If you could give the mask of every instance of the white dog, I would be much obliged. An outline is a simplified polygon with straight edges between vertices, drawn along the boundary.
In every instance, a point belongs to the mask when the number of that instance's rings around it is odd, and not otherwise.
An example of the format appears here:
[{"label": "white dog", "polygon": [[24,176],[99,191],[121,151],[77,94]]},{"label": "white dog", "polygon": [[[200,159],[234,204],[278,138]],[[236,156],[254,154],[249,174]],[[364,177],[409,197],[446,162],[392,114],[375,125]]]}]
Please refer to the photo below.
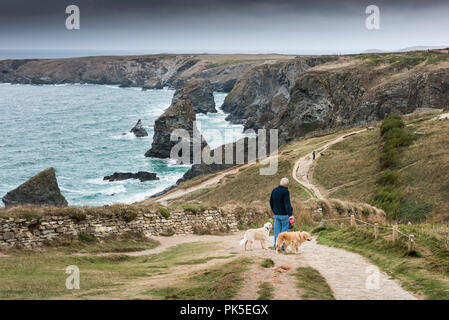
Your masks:
[{"label": "white dog", "polygon": [[240,245],[243,246],[246,251],[247,246],[248,242],[252,250],[252,245],[254,241],[259,240],[263,249],[267,249],[266,242],[268,240],[270,229],[271,231],[272,225],[270,222],[266,222],[262,228],[255,229],[251,229],[247,230],[245,234],[243,239],[240,241]]}]

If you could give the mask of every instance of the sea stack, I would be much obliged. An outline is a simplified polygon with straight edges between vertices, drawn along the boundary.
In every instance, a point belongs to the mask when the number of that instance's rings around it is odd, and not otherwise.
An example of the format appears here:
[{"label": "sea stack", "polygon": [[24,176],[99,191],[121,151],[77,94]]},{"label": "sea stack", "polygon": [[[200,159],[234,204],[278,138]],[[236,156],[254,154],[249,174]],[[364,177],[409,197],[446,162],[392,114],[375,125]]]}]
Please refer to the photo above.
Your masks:
[{"label": "sea stack", "polygon": [[[172,132],[177,129],[184,129],[189,133],[190,139],[190,161],[192,161],[194,152],[193,145],[195,143],[201,144],[201,151],[207,144],[195,126],[196,116],[193,110],[193,103],[189,100],[180,100],[173,105],[172,105],[155,121],[152,148],[144,154],[146,157],[165,158],[170,158],[170,153],[172,149],[179,142],[170,140]],[[178,161],[184,155],[178,154]]]},{"label": "sea stack", "polygon": [[24,205],[51,206],[49,205],[58,206],[67,206],[68,204],[66,200],[60,191],[57,181],[54,169],[50,168],[39,173],[15,189],[7,193],[2,199],[6,208]]},{"label": "sea stack", "polygon": [[141,119],[139,119],[135,126],[132,128],[130,132],[135,134],[134,135],[137,137],[143,137],[148,136],[148,135],[147,131],[143,128],[141,121]]},{"label": "sea stack", "polygon": [[213,86],[209,80],[200,78],[186,81],[181,87],[177,89],[173,97],[172,101],[172,105],[176,104],[179,100],[190,100],[193,105],[193,110],[196,114],[199,113],[216,113],[215,103],[213,93]]}]

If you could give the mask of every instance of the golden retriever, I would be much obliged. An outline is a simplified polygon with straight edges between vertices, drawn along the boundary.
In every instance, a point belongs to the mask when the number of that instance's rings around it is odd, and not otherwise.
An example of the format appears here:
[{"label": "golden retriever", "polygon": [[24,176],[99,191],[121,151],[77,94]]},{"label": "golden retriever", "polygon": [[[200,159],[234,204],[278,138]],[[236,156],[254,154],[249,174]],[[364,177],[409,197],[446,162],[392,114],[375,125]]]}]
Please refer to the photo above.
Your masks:
[{"label": "golden retriever", "polygon": [[244,248],[245,252],[247,248],[247,244],[249,243],[251,250],[253,242],[257,240],[261,242],[261,245],[263,249],[267,249],[266,242],[268,240],[270,229],[271,231],[272,225],[270,222],[266,222],[262,228],[255,229],[251,229],[247,230],[245,234],[243,239],[240,241],[240,245],[245,247]]},{"label": "golden retriever", "polygon": [[295,253],[297,253],[299,247],[303,242],[307,241],[311,241],[312,239],[311,235],[307,232],[281,232],[278,236],[276,242],[276,253],[279,253],[278,252],[283,245],[284,245],[286,249],[289,245]]}]

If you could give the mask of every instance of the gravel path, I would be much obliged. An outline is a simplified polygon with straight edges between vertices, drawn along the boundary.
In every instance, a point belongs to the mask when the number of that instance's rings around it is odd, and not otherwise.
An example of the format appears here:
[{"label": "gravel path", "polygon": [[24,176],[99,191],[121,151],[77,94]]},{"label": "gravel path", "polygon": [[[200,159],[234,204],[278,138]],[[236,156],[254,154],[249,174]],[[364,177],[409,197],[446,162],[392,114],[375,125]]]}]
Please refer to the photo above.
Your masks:
[{"label": "gravel path", "polygon": [[357,254],[340,249],[317,244],[315,238],[312,242],[304,243],[300,250],[299,259],[303,259],[307,264],[321,273],[332,289],[337,300],[416,300],[414,296],[402,288],[396,281],[389,278],[389,276],[382,272],[365,258]]},{"label": "gravel path", "polygon": [[[197,241],[206,242],[220,242],[220,248],[210,253],[213,256],[237,253],[236,257],[250,257],[264,259],[270,258],[275,262],[275,266],[271,268],[264,268],[257,264],[253,265],[245,275],[243,287],[235,299],[241,300],[245,299],[252,300],[257,299],[260,283],[269,282],[274,286],[274,299],[289,300],[301,300],[301,292],[296,286],[296,281],[293,274],[298,267],[305,267],[309,266],[319,271],[329,284],[337,300],[395,300],[400,299],[407,300],[416,299],[413,295],[402,288],[396,281],[391,279],[383,272],[378,271],[378,288],[375,287],[376,282],[370,282],[373,274],[378,268],[360,255],[340,249],[317,244],[315,238],[313,241],[304,243],[300,248],[298,254],[277,254],[272,250],[263,250],[258,243],[254,243],[253,250],[243,252],[238,243],[243,236],[243,231],[234,234],[225,236],[199,235],[184,235],[168,237],[154,237],[154,239],[161,241],[162,245],[156,248],[144,251],[125,253],[131,256],[149,255],[161,252],[170,247],[178,244]],[[208,266],[226,262],[223,260],[213,260],[208,262]],[[187,266],[185,272],[193,271],[192,266]],[[372,289],[366,286],[367,282],[375,285]],[[273,246],[273,240],[270,236],[269,246]],[[184,272],[180,268],[179,272]]]}]

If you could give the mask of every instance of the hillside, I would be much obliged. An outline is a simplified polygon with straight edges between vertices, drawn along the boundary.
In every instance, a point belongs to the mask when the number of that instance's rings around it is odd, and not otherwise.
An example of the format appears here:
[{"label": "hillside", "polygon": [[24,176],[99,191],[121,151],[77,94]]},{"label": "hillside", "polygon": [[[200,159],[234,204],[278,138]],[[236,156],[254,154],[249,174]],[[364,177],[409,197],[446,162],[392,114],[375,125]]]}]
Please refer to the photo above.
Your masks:
[{"label": "hillside", "polygon": [[[298,158],[320,148],[327,143],[349,132],[364,128],[364,126],[339,130],[322,136],[298,139],[280,148],[278,172],[273,176],[259,175],[259,169],[264,163],[244,165],[225,171],[200,176],[184,182],[163,196],[175,203],[193,202],[209,206],[223,206],[229,203],[235,203],[245,206],[256,204],[266,207],[271,190],[278,184],[281,177],[287,176],[290,180],[290,189],[292,198],[298,209],[302,208],[304,201],[311,198],[310,192],[292,178],[292,169]],[[407,128],[418,136],[417,140],[402,152],[400,170],[406,193],[403,210],[407,210],[412,215],[424,215],[420,221],[448,221],[449,206],[447,202],[449,174],[449,120],[431,120],[437,115],[417,113],[405,117]],[[372,129],[348,137],[324,151],[315,163],[309,175],[309,180],[318,185],[319,189],[326,198],[337,199],[359,203],[370,203],[376,187],[375,182],[381,172],[379,165],[380,150],[382,145],[378,125]],[[204,184],[209,180],[214,179],[216,183]],[[153,198],[146,203],[153,203]]]},{"label": "hillside", "polygon": [[[417,134],[418,138],[411,146],[404,148],[401,157],[401,162],[398,169],[401,173],[401,180],[405,186],[406,200],[402,203],[401,212],[405,214],[418,216],[417,220],[425,220],[427,216],[432,221],[449,221],[449,204],[447,200],[449,196],[449,120],[432,120],[436,115],[418,117],[410,116],[405,118],[407,127],[410,131]],[[381,172],[379,163],[381,140],[378,127],[376,129],[362,133],[356,136],[348,137],[345,141],[330,148],[318,161],[314,170],[313,176],[316,182],[321,185],[327,197],[366,202],[370,202],[376,187],[375,182]]]}]

